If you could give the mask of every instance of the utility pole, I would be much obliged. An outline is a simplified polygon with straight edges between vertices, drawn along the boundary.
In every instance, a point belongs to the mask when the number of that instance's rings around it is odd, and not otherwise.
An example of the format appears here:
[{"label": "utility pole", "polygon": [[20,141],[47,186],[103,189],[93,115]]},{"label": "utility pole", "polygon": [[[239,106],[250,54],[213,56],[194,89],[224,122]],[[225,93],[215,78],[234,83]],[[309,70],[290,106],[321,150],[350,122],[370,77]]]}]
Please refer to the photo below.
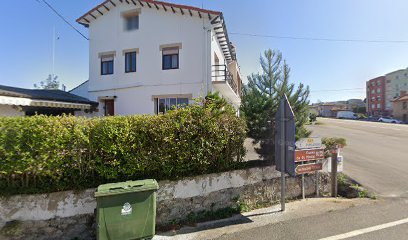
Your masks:
[{"label": "utility pole", "polygon": [[53,81],[55,74],[55,54],[56,40],[56,36],[55,25],[53,28],[52,45],[52,74],[51,72],[52,79]]}]

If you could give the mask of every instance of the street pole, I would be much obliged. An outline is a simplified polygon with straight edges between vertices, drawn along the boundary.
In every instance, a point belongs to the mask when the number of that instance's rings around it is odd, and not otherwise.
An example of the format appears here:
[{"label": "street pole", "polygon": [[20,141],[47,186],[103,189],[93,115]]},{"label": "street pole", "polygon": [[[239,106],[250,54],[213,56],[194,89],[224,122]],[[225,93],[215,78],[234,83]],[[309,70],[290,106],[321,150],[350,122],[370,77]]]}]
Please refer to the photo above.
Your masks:
[{"label": "street pole", "polygon": [[302,198],[305,199],[305,177],[303,173],[302,176]]},{"label": "street pole", "polygon": [[332,191],[331,189],[332,195],[332,197],[337,198],[338,191],[337,186],[337,148],[336,150],[332,150],[331,165],[331,185]]},{"label": "street pole", "polygon": [[286,169],[285,162],[285,148],[286,144],[285,131],[285,107],[283,99],[282,99],[280,104],[281,110],[281,120],[280,118],[281,124],[281,140],[280,144],[281,150],[281,154],[280,158],[281,164],[281,211],[284,212],[285,210],[285,197],[286,193],[285,178]]},{"label": "street pole", "polygon": [[319,194],[320,196],[319,192],[320,188],[320,182],[319,171],[316,171],[316,197],[320,197]]}]

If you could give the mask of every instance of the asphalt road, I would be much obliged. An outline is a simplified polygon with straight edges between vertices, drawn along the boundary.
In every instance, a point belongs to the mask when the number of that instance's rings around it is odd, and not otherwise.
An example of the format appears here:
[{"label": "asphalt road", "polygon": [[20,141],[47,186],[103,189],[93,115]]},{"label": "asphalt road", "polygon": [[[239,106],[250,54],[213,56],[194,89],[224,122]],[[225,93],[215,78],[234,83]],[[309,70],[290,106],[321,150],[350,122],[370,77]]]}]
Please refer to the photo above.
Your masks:
[{"label": "asphalt road", "polygon": [[346,120],[327,119],[322,118],[318,120],[323,124],[309,126],[309,129],[313,131],[312,136],[319,136],[324,137],[333,136],[346,138],[348,146],[343,150],[344,158],[344,169],[345,173],[366,187],[375,192],[380,196],[387,197],[408,197],[408,125],[391,124],[383,123]]},{"label": "asphalt road", "polygon": [[339,211],[327,212],[328,213],[299,218],[288,221],[284,221],[264,226],[243,231],[240,231],[217,238],[219,240],[235,240],[239,239],[250,240],[279,240],[283,239],[288,240],[338,240],[342,239],[355,240],[404,240],[408,238],[408,201],[397,198],[376,201],[371,204],[351,208]]},{"label": "asphalt road", "polygon": [[226,234],[218,239],[226,240],[245,239],[255,240],[268,239],[296,239],[303,240],[314,239],[318,240],[361,239],[384,239],[391,240],[408,239],[408,125],[400,125],[346,120],[326,119],[318,119],[323,125],[308,126],[313,132],[312,136],[319,136],[324,137],[333,136],[346,138],[348,146],[344,149],[343,154],[345,158],[344,171],[358,182],[376,193],[381,199],[370,204],[337,211],[329,211],[323,214],[312,216],[305,216],[294,220],[284,221],[252,229],[235,232],[231,234]]}]

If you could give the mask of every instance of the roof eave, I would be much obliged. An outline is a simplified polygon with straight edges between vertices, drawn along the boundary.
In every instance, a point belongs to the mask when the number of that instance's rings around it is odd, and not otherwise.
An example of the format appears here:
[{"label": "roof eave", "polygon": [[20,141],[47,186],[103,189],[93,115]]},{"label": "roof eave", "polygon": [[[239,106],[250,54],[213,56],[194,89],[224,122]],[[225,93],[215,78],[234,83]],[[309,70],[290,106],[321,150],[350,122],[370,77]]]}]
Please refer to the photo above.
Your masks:
[{"label": "roof eave", "polygon": [[[140,5],[142,7],[146,6],[141,2],[144,2],[148,4],[153,4],[158,9],[156,10],[165,9],[167,12],[166,7],[168,7],[172,9],[179,9],[186,10],[190,12],[193,11],[198,12],[198,15],[201,19],[202,15],[202,14],[206,14],[211,15],[221,15],[222,13],[218,11],[208,10],[190,6],[170,3],[167,2],[157,1],[148,0],[128,1],[119,0],[120,3],[123,3],[134,4],[134,6]],[[113,0],[107,0],[93,8],[83,15],[76,20],[76,22],[86,27],[90,27],[89,26],[90,21],[85,18],[89,16],[92,18],[92,16],[96,19],[95,15],[91,15],[95,12],[99,12],[99,9],[103,7],[106,9],[110,9],[106,7],[107,2],[112,4]],[[118,3],[117,2],[114,6],[115,8]],[[173,13],[177,13],[174,10]],[[159,6],[161,7],[163,8],[159,8]],[[193,16],[191,13],[189,14]]]}]

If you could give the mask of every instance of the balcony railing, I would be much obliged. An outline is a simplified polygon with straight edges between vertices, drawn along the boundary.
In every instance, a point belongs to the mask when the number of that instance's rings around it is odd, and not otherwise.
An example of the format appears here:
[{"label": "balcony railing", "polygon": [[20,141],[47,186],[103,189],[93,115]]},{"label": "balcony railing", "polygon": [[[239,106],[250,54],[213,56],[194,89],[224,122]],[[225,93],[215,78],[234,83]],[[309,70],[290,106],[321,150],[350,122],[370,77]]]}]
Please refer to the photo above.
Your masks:
[{"label": "balcony railing", "polygon": [[234,80],[233,76],[229,70],[228,69],[226,65],[213,65],[212,68],[212,81],[225,81],[233,90],[238,96],[240,95],[238,89],[238,87],[235,81]]}]

